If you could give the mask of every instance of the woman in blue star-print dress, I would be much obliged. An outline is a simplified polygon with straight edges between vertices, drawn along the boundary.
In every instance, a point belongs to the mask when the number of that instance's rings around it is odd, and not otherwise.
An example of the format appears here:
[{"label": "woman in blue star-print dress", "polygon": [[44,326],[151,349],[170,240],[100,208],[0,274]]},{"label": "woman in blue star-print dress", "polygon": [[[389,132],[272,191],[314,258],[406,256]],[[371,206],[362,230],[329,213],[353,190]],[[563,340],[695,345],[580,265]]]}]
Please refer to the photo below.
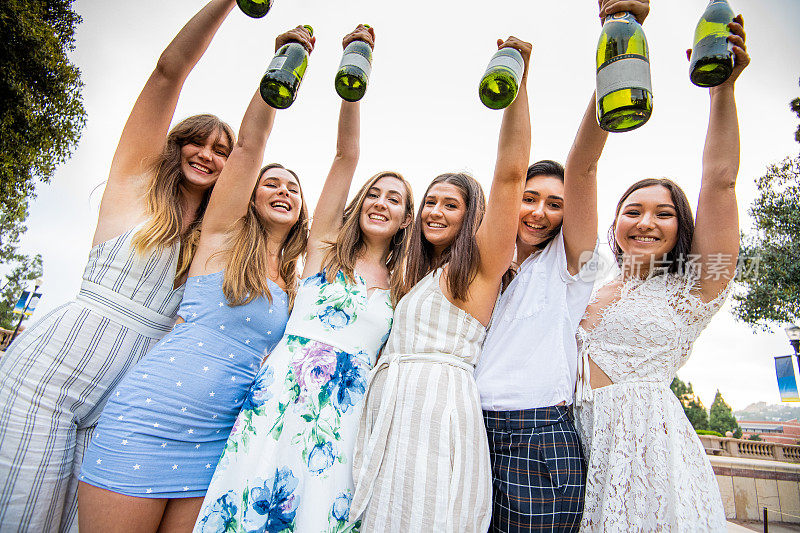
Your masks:
[{"label": "woman in blue star-print dress", "polygon": [[[79,522],[81,531],[134,530],[138,531],[185,530],[192,526],[223,447],[263,358],[282,337],[297,284],[297,262],[307,243],[307,213],[296,173],[274,163],[258,170],[276,112],[255,93],[243,118],[239,140],[217,182],[207,207],[178,315],[184,320],[142,359],[111,395],[84,459],[79,488]],[[299,42],[311,52],[313,40],[305,28],[299,27],[276,38],[276,49],[289,41]],[[188,161],[198,171],[204,170],[203,159]]]}]

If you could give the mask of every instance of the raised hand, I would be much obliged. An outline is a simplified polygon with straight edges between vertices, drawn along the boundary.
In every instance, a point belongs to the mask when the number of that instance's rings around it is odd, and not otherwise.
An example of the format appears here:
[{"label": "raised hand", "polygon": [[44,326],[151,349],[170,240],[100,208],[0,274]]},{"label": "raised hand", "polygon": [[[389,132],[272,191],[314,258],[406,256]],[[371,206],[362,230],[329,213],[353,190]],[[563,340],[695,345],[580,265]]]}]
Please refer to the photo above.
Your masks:
[{"label": "raised hand", "polygon": [[353,41],[365,41],[374,51],[375,41],[375,33],[374,29],[363,24],[359,24],[354,30],[343,38],[342,45],[344,48]]},{"label": "raised hand", "polygon": [[641,25],[649,13],[650,9],[649,0],[598,0],[599,8],[599,15],[601,24],[606,17],[615,13],[622,12],[630,12]]},{"label": "raised hand", "polygon": [[289,42],[296,42],[302,45],[307,51],[310,54],[313,50],[316,38],[312,36],[308,29],[301,25],[300,25],[295,28],[277,36],[275,43],[275,50],[277,50]]},{"label": "raised hand", "polygon": [[512,36],[510,36],[504,41],[498,38],[497,43],[498,49],[507,48],[514,48],[521,54],[524,60],[524,67],[523,80],[527,78],[528,68],[532,51],[532,44]]}]

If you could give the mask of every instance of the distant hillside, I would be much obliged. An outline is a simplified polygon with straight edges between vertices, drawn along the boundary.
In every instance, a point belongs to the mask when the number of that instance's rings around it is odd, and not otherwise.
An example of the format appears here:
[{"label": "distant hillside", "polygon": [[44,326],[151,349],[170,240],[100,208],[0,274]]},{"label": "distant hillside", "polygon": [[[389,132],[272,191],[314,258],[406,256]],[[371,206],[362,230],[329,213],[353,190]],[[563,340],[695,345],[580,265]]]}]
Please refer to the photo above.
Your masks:
[{"label": "distant hillside", "polygon": [[793,406],[785,404],[768,404],[765,402],[758,402],[734,413],[737,420],[764,421],[773,421],[777,422],[795,419],[800,419],[800,406]]}]

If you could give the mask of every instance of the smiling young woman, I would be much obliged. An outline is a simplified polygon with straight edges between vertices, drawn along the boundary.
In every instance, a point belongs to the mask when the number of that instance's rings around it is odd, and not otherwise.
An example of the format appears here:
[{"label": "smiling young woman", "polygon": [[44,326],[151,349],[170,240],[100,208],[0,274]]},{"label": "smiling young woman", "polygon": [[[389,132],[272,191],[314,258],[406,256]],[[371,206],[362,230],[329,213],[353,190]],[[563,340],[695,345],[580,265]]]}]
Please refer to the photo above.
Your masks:
[{"label": "smiling young woman", "polygon": [[732,34],[728,39],[735,57],[734,71],[726,82],[709,90],[710,114],[703,156],[701,188],[694,222],[686,195],[674,182],[664,179],[644,179],[631,186],[620,199],[609,235],[621,271],[619,276],[599,289],[587,309],[578,331],[580,361],[576,403],[576,420],[588,461],[585,502],[581,531],[638,531],[668,528],[681,531],[726,531],[726,517],[714,473],[699,439],[669,387],[677,371],[688,359],[694,342],[724,302],[735,274],[739,243],[738,214],[735,191],[739,162],[739,130],[733,84],[750,61],[746,51],[742,18],[738,15],[728,26]]},{"label": "smiling young woman", "polygon": [[491,474],[488,448],[475,384],[472,374],[503,277],[511,262],[518,219],[516,209],[521,200],[530,147],[530,121],[526,84],[531,45],[512,37],[498,41],[498,48],[513,47],[524,56],[525,70],[516,100],[504,111],[494,177],[488,203],[478,182],[467,174],[453,173],[437,176],[426,190],[413,230],[400,302],[395,306],[393,327],[384,350],[372,374],[360,423],[353,466],[356,487],[350,511],[350,523],[360,523],[362,531],[437,531],[486,532],[491,516]]},{"label": "smiling young woman", "polygon": [[113,387],[152,346],[172,328],[186,275],[193,256],[196,232],[208,201],[208,194],[218,177],[234,144],[233,130],[213,115],[197,115],[184,120],[167,133],[185,80],[236,3],[232,0],[212,0],[189,20],[163,52],[128,117],[114,155],[102,199],[92,247],[77,299],[53,310],[19,336],[0,361],[0,530],[67,531],[74,526],[77,514],[76,497],[77,473],[102,407]]},{"label": "smiling young woman", "polygon": [[[112,531],[118,529],[185,531],[192,528],[217,461],[265,353],[271,351],[282,336],[297,287],[297,264],[307,241],[307,213],[297,175],[277,163],[258,169],[274,120],[275,110],[264,103],[257,91],[247,108],[240,129],[240,137],[213,190],[203,221],[179,314],[182,321],[121,380],[104,409],[94,438],[87,449],[78,487],[81,531]],[[314,46],[300,26],[277,37],[276,48],[290,40]],[[188,162],[202,174],[203,166],[192,155]]]},{"label": "smiling young woman", "polygon": [[[295,305],[283,339],[267,358],[247,398],[210,485],[195,530],[216,532],[234,523],[248,530],[346,531],[353,490],[352,465],[354,440],[369,375],[392,325],[392,310],[400,285],[400,268],[409,240],[413,206],[410,186],[398,172],[380,172],[367,181],[348,205],[346,201],[359,157],[360,129],[360,103],[343,101],[340,108],[336,155],[321,192],[310,229],[308,251]],[[374,48],[374,29],[360,25],[343,39],[343,44],[362,40]]]}]

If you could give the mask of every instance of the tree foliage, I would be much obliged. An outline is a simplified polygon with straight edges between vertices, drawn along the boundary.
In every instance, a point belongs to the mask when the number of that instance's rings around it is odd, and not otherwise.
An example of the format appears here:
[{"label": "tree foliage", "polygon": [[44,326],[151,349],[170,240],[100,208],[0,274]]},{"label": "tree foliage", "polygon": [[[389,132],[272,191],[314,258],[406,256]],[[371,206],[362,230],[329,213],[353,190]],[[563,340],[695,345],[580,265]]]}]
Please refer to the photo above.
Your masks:
[{"label": "tree foliage", "polygon": [[[752,326],[767,329],[769,322],[783,323],[800,321],[800,224],[800,155],[769,166],[766,174],[757,180],[758,195],[748,211],[753,220],[753,231],[748,235],[743,235],[740,254],[743,260],[739,278],[745,291],[734,295],[734,316]],[[800,98],[795,98],[790,105],[800,119]],[[800,143],[800,125],[795,134],[795,139]]]},{"label": "tree foliage", "polygon": [[730,406],[723,399],[721,393],[717,390],[714,401],[709,410],[709,429],[718,432],[724,436],[728,431],[732,432],[735,438],[740,438],[743,434],[734,415]]},{"label": "tree foliage", "polygon": [[751,206],[749,213],[753,219],[753,233],[743,237],[741,254],[745,261],[739,277],[746,292],[734,294],[734,313],[737,318],[753,326],[765,327],[770,322],[794,322],[800,320],[800,222],[800,156],[769,167],[767,173],[757,180],[758,195]]},{"label": "tree foliage", "polygon": [[[800,118],[800,98],[796,98],[790,102],[790,107],[793,112],[797,114],[798,118]],[[800,143],[800,126],[799,124],[795,134],[795,140]]]},{"label": "tree foliage", "polygon": [[669,387],[678,398],[682,405],[686,415],[694,429],[699,431],[708,430],[708,413],[699,398],[694,394],[691,383],[686,384],[676,376]]},{"label": "tree foliage", "polygon": [[[0,297],[0,306],[15,301],[24,282],[41,275],[41,257],[30,258],[18,252],[19,238],[26,229],[24,223],[28,214],[28,203],[35,195],[35,182],[49,182],[58,164],[69,158],[80,136],[86,115],[81,98],[80,72],[69,60],[67,55],[74,47],[74,31],[81,19],[72,9],[72,0],[3,0],[0,4],[0,140],[0,264],[7,275]],[[0,308],[0,323],[7,324],[4,313],[9,310]]]}]

